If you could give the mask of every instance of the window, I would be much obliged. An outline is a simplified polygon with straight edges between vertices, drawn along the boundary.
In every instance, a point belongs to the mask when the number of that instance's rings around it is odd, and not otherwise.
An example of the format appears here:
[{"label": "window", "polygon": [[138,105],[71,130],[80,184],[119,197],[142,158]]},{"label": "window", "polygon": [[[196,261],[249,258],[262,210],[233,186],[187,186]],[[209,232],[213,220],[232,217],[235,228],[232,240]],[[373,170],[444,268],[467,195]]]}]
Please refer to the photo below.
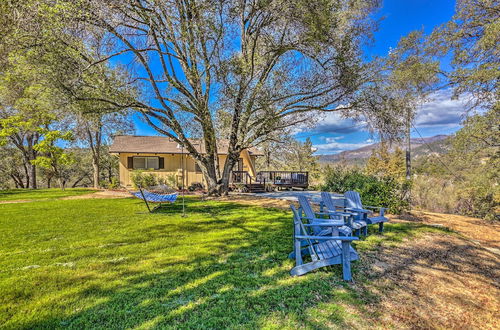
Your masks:
[{"label": "window", "polygon": [[197,173],[201,173],[202,172],[201,169],[197,163],[195,161],[195,172]]},{"label": "window", "polygon": [[159,169],[159,157],[133,157],[133,169],[155,169],[155,170]]}]

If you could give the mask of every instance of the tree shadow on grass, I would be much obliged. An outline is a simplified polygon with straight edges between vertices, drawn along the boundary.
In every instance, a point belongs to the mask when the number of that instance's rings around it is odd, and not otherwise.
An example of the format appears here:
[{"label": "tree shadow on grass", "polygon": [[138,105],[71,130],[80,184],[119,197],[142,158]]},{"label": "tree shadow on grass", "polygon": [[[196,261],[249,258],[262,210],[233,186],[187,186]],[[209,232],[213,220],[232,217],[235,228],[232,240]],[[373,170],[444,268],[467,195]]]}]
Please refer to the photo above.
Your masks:
[{"label": "tree shadow on grass", "polygon": [[[331,267],[306,277],[291,278],[288,272],[293,263],[287,257],[291,247],[292,226],[289,215],[229,203],[220,205],[211,205],[209,211],[202,205],[190,205],[192,212],[210,212],[210,219],[172,224],[146,226],[130,236],[142,235],[153,240],[166,240],[165,232],[181,236],[194,233],[200,237],[208,237],[206,241],[198,240],[190,242],[188,238],[184,244],[193,248],[193,254],[188,250],[182,258],[176,260],[175,247],[166,246],[161,258],[154,257],[162,252],[150,247],[144,247],[142,258],[154,262],[154,271],[144,271],[134,268],[135,259],[125,261],[108,271],[107,278],[120,278],[121,283],[112,287],[102,280],[73,294],[72,301],[94,301],[93,306],[65,315],[56,315],[23,324],[26,328],[81,327],[113,328],[158,326],[215,328],[240,326],[247,327],[258,327],[269,318],[288,319],[315,327],[321,327],[303,311],[331,298],[332,285],[344,288],[339,267]],[[231,229],[228,237],[209,239],[209,234],[213,235]],[[344,316],[340,310],[332,312],[338,324],[342,324]],[[349,297],[355,299],[348,294],[338,298],[339,302]],[[234,217],[234,210],[238,210],[238,216]],[[250,224],[260,220],[260,225]]]},{"label": "tree shadow on grass", "polygon": [[[349,285],[341,280],[341,270],[339,266],[328,267],[301,277],[291,278],[288,272],[294,263],[286,258],[292,247],[292,223],[290,214],[230,203],[214,203],[192,202],[188,206],[191,218],[182,221],[168,222],[169,215],[177,214],[180,206],[150,216],[162,218],[162,223],[145,223],[144,227],[130,233],[130,237],[137,237],[142,244],[132,249],[142,249],[136,257],[117,262],[110,268],[102,267],[103,276],[81,290],[70,293],[72,302],[86,301],[85,308],[73,309],[61,307],[66,313],[54,313],[17,325],[28,328],[55,328],[59,327],[82,328],[126,328],[143,327],[222,328],[230,327],[253,328],[265,326],[288,327],[304,326],[312,328],[347,327],[357,323],[368,326],[369,320],[384,312],[372,307],[383,298],[383,293],[371,289],[371,282],[385,277],[388,273],[372,270],[365,264],[354,263],[354,278],[358,281],[358,285]],[[400,237],[410,237],[421,229],[421,225],[394,224],[387,226],[386,234],[372,239],[400,241]],[[413,255],[394,267],[393,272],[402,271],[421,260]],[[382,246],[377,253],[384,255]],[[365,250],[373,250],[373,246],[367,246]],[[153,266],[143,265],[149,261]],[[108,282],[118,281],[115,285]]]}]

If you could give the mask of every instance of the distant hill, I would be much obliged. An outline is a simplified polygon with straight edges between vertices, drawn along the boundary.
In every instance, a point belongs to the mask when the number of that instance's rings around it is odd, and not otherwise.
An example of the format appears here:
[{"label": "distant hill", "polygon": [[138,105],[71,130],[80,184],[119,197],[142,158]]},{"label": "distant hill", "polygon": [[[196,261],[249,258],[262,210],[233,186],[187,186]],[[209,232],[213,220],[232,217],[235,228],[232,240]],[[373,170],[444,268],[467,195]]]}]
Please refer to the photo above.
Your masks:
[{"label": "distant hill", "polygon": [[[345,160],[353,164],[363,164],[370,156],[373,150],[379,147],[380,143],[376,143],[357,149],[344,151],[340,153],[331,155],[319,155],[319,162],[325,164],[330,163],[334,163]],[[434,152],[439,153],[444,153],[446,150],[446,140],[449,135],[436,135],[436,136],[420,138],[413,138],[410,140],[413,157],[418,157],[423,155],[427,155],[432,153],[430,149]],[[404,150],[404,143],[396,143],[391,146],[392,151],[398,146]]]}]

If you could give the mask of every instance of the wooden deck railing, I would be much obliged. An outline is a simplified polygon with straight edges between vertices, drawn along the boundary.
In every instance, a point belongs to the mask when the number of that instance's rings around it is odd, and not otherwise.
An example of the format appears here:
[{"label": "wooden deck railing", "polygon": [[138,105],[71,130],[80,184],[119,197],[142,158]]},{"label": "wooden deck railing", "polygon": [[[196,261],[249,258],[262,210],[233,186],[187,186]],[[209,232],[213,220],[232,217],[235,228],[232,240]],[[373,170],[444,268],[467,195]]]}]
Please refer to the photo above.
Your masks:
[{"label": "wooden deck railing", "polygon": [[231,174],[231,183],[238,183],[247,184],[251,184],[253,180],[249,173],[246,171],[232,171]]},{"label": "wooden deck railing", "polygon": [[302,171],[259,171],[256,177],[256,181],[261,182],[265,182],[273,184],[279,186],[308,186],[308,172]]},{"label": "wooden deck railing", "polygon": [[264,184],[269,183],[277,186],[290,187],[308,187],[308,172],[302,171],[259,171],[254,179],[247,171],[232,171],[230,183],[253,184],[257,183],[260,184]]}]

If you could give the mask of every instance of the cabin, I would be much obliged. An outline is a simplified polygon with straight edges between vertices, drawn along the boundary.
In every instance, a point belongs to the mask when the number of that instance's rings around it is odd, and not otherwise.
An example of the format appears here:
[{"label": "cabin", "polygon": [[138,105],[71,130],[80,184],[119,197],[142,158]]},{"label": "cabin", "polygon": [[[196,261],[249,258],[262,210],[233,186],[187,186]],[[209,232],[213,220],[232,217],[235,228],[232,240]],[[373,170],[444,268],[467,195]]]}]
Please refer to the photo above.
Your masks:
[{"label": "cabin", "polygon": [[[177,186],[186,188],[195,183],[200,183],[206,187],[205,180],[199,168],[187,150],[178,145],[173,139],[167,137],[155,136],[120,135],[115,137],[113,142],[109,149],[110,153],[117,156],[119,160],[119,177],[120,185],[126,187],[132,187],[132,172],[139,171],[146,173],[151,173],[156,176],[175,180]],[[256,158],[263,155],[257,148],[250,148],[242,151],[238,162],[230,175],[230,183],[232,187],[245,186],[247,191],[256,192],[264,191],[267,185],[280,188],[307,188],[308,182],[308,172],[274,171],[256,171]],[[228,142],[222,139],[218,145],[219,164],[224,164],[227,156]],[[204,144],[199,140],[191,139],[191,143],[199,152],[204,153]]]}]

